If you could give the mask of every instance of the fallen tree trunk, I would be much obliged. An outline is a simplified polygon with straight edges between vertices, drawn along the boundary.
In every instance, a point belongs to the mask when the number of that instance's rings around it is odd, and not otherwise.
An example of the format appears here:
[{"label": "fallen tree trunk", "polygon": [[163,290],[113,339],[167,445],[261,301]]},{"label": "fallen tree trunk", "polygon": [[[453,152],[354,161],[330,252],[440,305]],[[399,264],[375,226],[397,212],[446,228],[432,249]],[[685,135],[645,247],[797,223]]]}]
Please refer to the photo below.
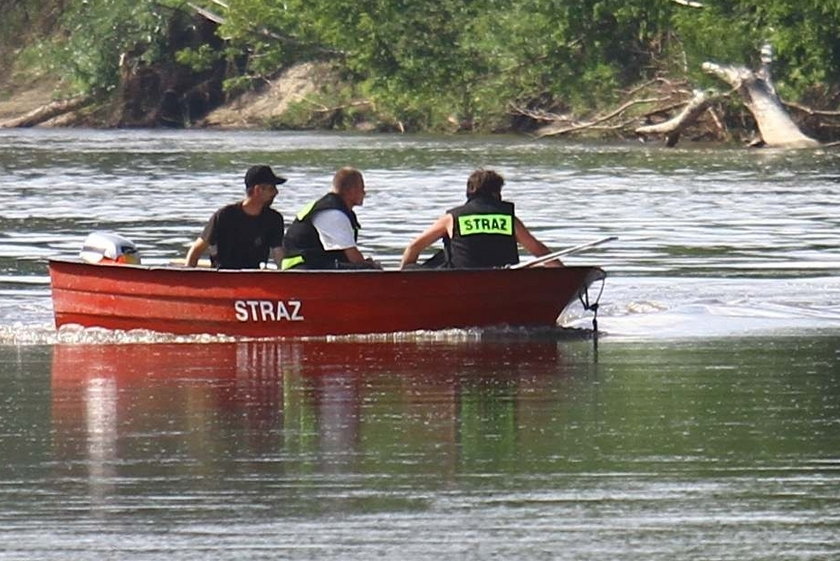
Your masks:
[{"label": "fallen tree trunk", "polygon": [[695,122],[698,118],[708,107],[711,101],[707,93],[703,91],[696,91],[693,98],[682,110],[679,114],[672,118],[663,122],[649,125],[640,126],[635,129],[635,133],[643,136],[649,134],[661,134],[665,136],[667,146],[671,147],[677,144],[681,133],[685,128]]},{"label": "fallen tree trunk", "polygon": [[35,109],[24,115],[4,122],[0,122],[0,128],[25,128],[32,127],[45,122],[56,117],[82,108],[93,102],[93,98],[89,96],[80,96],[74,98],[52,102]]},{"label": "fallen tree trunk", "polygon": [[741,96],[745,105],[755,118],[761,137],[762,144],[770,147],[797,148],[818,146],[819,142],[803,133],[786,111],[773,86],[770,74],[770,64],[772,60],[772,48],[766,44],[761,51],[762,66],[757,73],[743,66],[725,65],[709,62],[703,63],[702,68],[706,73],[713,75],[728,83]]}]

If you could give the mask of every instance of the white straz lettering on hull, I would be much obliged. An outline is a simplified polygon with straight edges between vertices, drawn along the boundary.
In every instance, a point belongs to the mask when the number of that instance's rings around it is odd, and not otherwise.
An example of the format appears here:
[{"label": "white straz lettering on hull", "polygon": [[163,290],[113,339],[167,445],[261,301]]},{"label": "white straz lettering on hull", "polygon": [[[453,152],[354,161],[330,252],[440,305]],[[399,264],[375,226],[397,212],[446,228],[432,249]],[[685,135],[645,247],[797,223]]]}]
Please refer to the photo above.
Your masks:
[{"label": "white straz lettering on hull", "polygon": [[252,321],[262,322],[275,321],[304,321],[301,302],[296,300],[280,301],[256,300],[238,300],[234,302],[234,308],[237,320],[241,322]]}]

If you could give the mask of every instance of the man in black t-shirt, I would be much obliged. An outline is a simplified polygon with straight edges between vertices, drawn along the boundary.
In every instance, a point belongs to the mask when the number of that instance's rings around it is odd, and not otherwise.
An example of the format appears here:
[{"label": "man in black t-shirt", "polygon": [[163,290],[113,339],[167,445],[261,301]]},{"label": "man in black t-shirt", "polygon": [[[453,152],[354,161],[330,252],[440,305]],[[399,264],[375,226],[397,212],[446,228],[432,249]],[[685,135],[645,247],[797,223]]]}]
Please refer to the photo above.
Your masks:
[{"label": "man in black t-shirt", "polygon": [[225,206],[215,212],[206,225],[202,233],[192,244],[187,253],[186,262],[187,267],[195,267],[201,255],[209,248],[212,266],[224,269],[257,269],[267,262],[270,254],[279,266],[283,257],[282,245],[284,232],[284,221],[282,215],[270,207],[278,191],[277,186],[285,182],[285,178],[275,175],[269,166],[259,165],[249,168],[245,176],[246,196],[242,201]]}]

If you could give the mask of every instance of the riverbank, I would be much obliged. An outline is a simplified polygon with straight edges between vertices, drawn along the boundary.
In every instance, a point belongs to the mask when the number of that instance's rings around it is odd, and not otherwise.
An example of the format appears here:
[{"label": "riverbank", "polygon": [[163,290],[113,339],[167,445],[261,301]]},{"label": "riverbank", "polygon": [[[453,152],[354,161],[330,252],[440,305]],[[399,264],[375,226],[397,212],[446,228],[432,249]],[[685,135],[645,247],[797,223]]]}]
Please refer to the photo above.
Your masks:
[{"label": "riverbank", "polygon": [[[187,93],[179,95],[171,90],[150,89],[142,84],[152,75],[155,83],[163,83],[171,68],[145,68],[141,73],[128,75],[119,90],[100,102],[88,97],[60,99],[60,84],[58,80],[41,77],[16,83],[8,79],[0,81],[0,128],[40,126],[45,127],[128,128],[198,128],[228,130],[337,130],[371,132],[408,132],[405,124],[377,108],[376,104],[357,93],[353,85],[343,80],[335,67],[327,63],[308,62],[291,66],[261,86],[237,95],[216,91],[211,93],[209,82],[196,81]],[[508,124],[487,129],[482,123],[460,120],[454,114],[447,119],[445,128],[436,128],[434,132],[474,132],[519,133],[540,137],[547,136],[655,140],[662,138],[670,145],[680,138],[691,142],[756,144],[755,120],[743,113],[729,114],[724,104],[707,102],[698,114],[675,130],[665,128],[687,111],[685,107],[695,102],[686,97],[688,85],[684,80],[662,79],[646,83],[643,89],[636,90],[615,110],[606,110],[603,115],[560,115],[510,106]],[[650,105],[652,100],[657,103],[646,109],[631,109],[635,105]]]},{"label": "riverbank", "polygon": [[19,118],[53,101],[58,84],[52,80],[42,78],[24,83],[0,83],[0,123]]},{"label": "riverbank", "polygon": [[[276,118],[294,102],[301,100],[314,91],[317,86],[299,73],[295,73],[284,79],[279,79],[257,92],[251,92],[235,99],[210,112],[196,125],[200,127],[227,128],[265,128],[272,118]],[[20,126],[15,124],[27,116],[32,115],[60,99],[57,81],[43,78],[25,83],[5,83],[0,90],[0,127]],[[35,124],[42,127],[73,126],[89,126],[93,128],[113,128],[106,118],[89,115],[97,111],[86,108],[82,110],[72,110],[61,113],[57,118],[51,118]]]},{"label": "riverbank", "polygon": [[[702,5],[703,18],[686,16],[702,6],[696,3],[666,2],[645,10],[606,10],[601,6],[559,11],[553,3],[472,5],[430,3],[406,6],[358,6],[350,18],[340,2],[284,8],[262,0],[242,4],[104,1],[60,4],[41,1],[10,3],[0,24],[0,100],[6,121],[43,107],[44,95],[1,86],[5,80],[38,72],[63,80],[63,92],[84,95],[7,126],[79,126],[99,128],[249,128],[287,130],[363,130],[416,132],[519,133],[542,136],[666,140],[670,144],[693,141],[809,146],[838,140],[836,53],[827,48],[836,34],[830,9],[796,7],[780,1],[752,3],[737,9]],[[305,65],[333,64],[338,87],[319,87]],[[767,100],[778,92],[783,101],[769,100],[778,107],[768,126],[760,122]],[[297,81],[275,84],[282,68],[301,72]],[[712,82],[707,78],[709,63],[721,69]],[[791,142],[789,132],[799,128],[806,138]]]},{"label": "riverbank", "polygon": [[[405,124],[378,110],[375,103],[359,95],[353,96],[353,85],[342,81],[336,70],[328,64],[307,62],[293,66],[258,88],[236,95],[229,95],[228,99],[194,119],[189,118],[186,99],[180,100],[176,118],[160,119],[164,112],[162,107],[147,109],[144,118],[131,123],[121,116],[128,107],[149,106],[151,100],[131,96],[129,87],[120,95],[95,103],[46,111],[48,107],[65,102],[60,93],[60,82],[43,77],[19,83],[7,80],[0,85],[0,128],[37,126],[44,127],[131,128],[153,128],[159,126],[170,128],[203,128],[227,130],[253,129],[262,130],[347,130],[367,132],[406,132]],[[539,131],[540,119],[520,116],[504,127],[498,127],[488,132],[505,133],[516,132],[529,133]],[[454,115],[447,119],[446,128],[435,132],[487,132],[476,127],[474,123],[461,120]],[[590,136],[622,137],[619,131],[594,131]],[[715,136],[707,131],[696,136],[707,139]],[[579,127],[576,136],[585,132],[586,127]],[[542,123],[547,131],[555,125]],[[50,118],[42,118],[49,112]]]},{"label": "riverbank", "polygon": [[[175,128],[206,128],[227,130],[252,129],[328,129],[343,128],[360,131],[387,130],[399,130],[399,126],[382,120],[375,116],[370,103],[364,100],[352,100],[328,106],[323,103],[324,98],[335,98],[335,92],[348,88],[330,65],[310,62],[293,66],[259,88],[235,96],[192,121],[180,118]],[[16,127],[25,118],[61,101],[58,81],[41,78],[23,83],[6,83],[0,86],[0,127]],[[114,99],[99,104],[61,111],[54,117],[22,126],[61,127],[84,126],[94,128],[121,128],[114,116]],[[142,105],[142,100],[123,99],[122,104]]]}]

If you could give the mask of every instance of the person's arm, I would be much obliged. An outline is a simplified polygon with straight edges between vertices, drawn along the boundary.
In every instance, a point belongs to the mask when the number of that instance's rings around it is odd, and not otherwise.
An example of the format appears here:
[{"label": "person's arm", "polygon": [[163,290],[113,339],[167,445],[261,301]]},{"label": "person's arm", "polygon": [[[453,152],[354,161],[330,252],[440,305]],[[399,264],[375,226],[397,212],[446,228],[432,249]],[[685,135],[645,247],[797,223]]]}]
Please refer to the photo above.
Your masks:
[{"label": "person's arm", "polygon": [[358,264],[367,263],[379,266],[373,259],[364,257],[356,245],[354,232],[349,219],[344,213],[338,210],[326,210],[316,214],[313,218],[312,223],[318,233],[322,245],[326,251],[342,251],[349,262]]},{"label": "person's arm", "polygon": [[[551,253],[550,249],[541,242],[537,240],[524,224],[520,221],[518,217],[514,218],[514,230],[516,241],[520,244],[535,257],[539,257]],[[549,267],[560,267],[564,265],[558,258],[545,263],[544,266]]]},{"label": "person's arm", "polygon": [[273,217],[271,223],[271,227],[269,228],[268,243],[270,250],[270,256],[276,264],[278,269],[282,269],[282,262],[285,256],[285,251],[283,245],[285,226],[283,216],[277,211],[271,209],[269,216]]},{"label": "person's arm", "polygon": [[452,215],[447,213],[441,217],[425,231],[413,240],[405,249],[402,257],[400,267],[404,268],[409,265],[416,263],[421,252],[436,241],[451,233],[452,225]]},{"label": "person's arm", "polygon": [[282,267],[282,261],[286,255],[282,246],[272,248],[271,253],[274,260],[278,267]]},{"label": "person's arm", "polygon": [[357,247],[352,247],[350,248],[344,248],[343,252],[348,261],[352,263],[372,262],[372,259],[366,259],[363,254],[359,251]]},{"label": "person's arm", "polygon": [[216,244],[216,240],[219,222],[225,209],[218,209],[211,217],[205,225],[199,237],[193,242],[188,251],[186,256],[185,263],[186,267],[196,267],[202,255],[207,249]]},{"label": "person's arm", "polygon": [[186,257],[186,267],[196,267],[200,258],[209,245],[201,236],[193,242],[188,251]]}]

